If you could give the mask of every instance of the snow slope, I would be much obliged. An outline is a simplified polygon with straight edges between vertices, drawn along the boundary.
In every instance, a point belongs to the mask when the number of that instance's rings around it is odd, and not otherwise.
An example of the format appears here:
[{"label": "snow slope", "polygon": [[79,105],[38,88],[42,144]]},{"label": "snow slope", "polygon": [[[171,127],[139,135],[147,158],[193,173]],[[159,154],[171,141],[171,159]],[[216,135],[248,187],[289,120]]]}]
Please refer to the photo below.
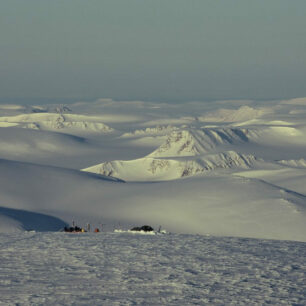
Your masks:
[{"label": "snow slope", "polygon": [[114,158],[134,158],[151,151],[151,144],[144,146],[137,146],[137,151],[135,151],[135,145],[132,141],[123,139],[118,141],[116,137],[111,133],[107,134],[90,135],[86,134],[74,135],[52,131],[28,129],[14,127],[0,128],[0,158],[34,163],[78,169],[85,167],[91,164],[99,163],[101,158],[108,160],[111,156]]},{"label": "snow slope", "polygon": [[37,163],[54,165],[58,165],[70,167],[74,164],[74,159],[78,158],[77,164],[79,165],[80,156],[85,157],[90,161],[92,156],[97,155],[101,156],[101,147],[81,136],[72,135],[47,131],[27,129],[13,127],[11,128],[0,128],[0,158]]},{"label": "snow slope", "polygon": [[69,225],[58,218],[39,213],[23,210],[17,209],[13,209],[2,207],[0,207],[0,232],[17,232],[26,230],[27,231],[33,230],[40,231],[57,231],[65,226]]},{"label": "snow slope", "polygon": [[208,154],[200,158],[194,159],[162,159],[147,157],[129,161],[117,161],[107,162],[84,169],[83,171],[101,174],[108,176],[114,176],[122,179],[126,181],[156,181],[177,179],[183,177],[192,176],[217,169],[240,168],[249,169],[255,162],[255,157],[250,155],[242,155],[232,151],[228,151],[218,154]]},{"label": "snow slope", "polygon": [[[151,157],[165,157],[188,156],[192,156],[199,155],[205,153],[210,152],[218,146],[226,144],[232,144],[244,142],[248,142],[251,132],[245,129],[221,128],[217,129],[211,128],[204,129],[194,129],[174,131],[170,134],[166,141],[156,150],[149,155]],[[253,137],[255,137],[255,132],[253,132]]]},{"label": "snow slope", "polygon": [[121,137],[135,137],[140,136],[165,135],[174,130],[177,130],[178,128],[174,126],[169,125],[167,126],[162,126],[158,125],[155,127],[148,127],[144,129],[138,129],[132,132],[128,132],[123,134]]},{"label": "snow slope", "polygon": [[306,160],[303,158],[296,160],[280,160],[279,163],[284,165],[288,165],[289,166],[298,168],[303,167],[301,168],[306,168]]},{"label": "snow slope", "polygon": [[305,196],[287,191],[282,188],[254,179],[229,176],[228,174],[215,174],[180,180],[154,183],[123,183],[113,178],[79,171],[1,160],[0,165],[0,200],[2,208],[19,209],[40,213],[59,218],[65,222],[70,223],[73,219],[83,226],[88,222],[94,225],[105,224],[106,229],[111,230],[120,223],[123,228],[127,229],[135,225],[149,224],[156,228],[160,225],[164,228],[173,232],[224,235],[248,237],[296,240],[305,241],[306,226],[305,219]]}]

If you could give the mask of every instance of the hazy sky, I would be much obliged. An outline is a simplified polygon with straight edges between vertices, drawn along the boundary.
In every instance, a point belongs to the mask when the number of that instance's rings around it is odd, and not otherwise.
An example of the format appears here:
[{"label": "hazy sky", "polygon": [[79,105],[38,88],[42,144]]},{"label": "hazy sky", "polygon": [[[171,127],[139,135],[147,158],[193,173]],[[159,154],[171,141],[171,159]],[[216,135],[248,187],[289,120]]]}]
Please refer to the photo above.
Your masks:
[{"label": "hazy sky", "polygon": [[94,99],[100,97],[131,100],[176,101],[244,98],[265,99],[298,97],[306,95],[306,0],[120,0],[0,0],[0,102],[24,99]]}]

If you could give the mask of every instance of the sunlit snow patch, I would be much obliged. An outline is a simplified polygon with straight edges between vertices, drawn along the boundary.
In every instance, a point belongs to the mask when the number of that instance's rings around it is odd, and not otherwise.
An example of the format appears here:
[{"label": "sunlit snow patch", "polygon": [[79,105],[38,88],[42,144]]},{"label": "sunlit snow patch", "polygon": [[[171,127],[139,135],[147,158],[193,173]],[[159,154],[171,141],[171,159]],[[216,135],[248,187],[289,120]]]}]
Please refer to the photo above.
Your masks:
[{"label": "sunlit snow patch", "polygon": [[147,156],[150,157],[167,157],[190,156],[194,156],[210,152],[218,146],[224,145],[244,143],[248,142],[251,137],[254,138],[257,136],[256,132],[247,129],[231,128],[204,128],[200,129],[185,129],[172,132],[161,146]]},{"label": "sunlit snow patch", "polygon": [[293,160],[295,159],[287,160],[282,160],[278,161],[278,163],[289,166],[298,168],[303,167],[301,168],[306,168],[306,160],[303,158],[299,159]]},{"label": "sunlit snow patch", "polygon": [[0,124],[14,124],[20,127],[25,128],[47,130],[53,130],[61,132],[76,133],[90,132],[99,133],[108,133],[113,132],[112,128],[101,122],[101,118],[96,116],[89,116],[74,114],[48,113],[42,112],[44,113],[38,113],[24,114],[13,116],[0,117]]},{"label": "sunlit snow patch", "polygon": [[249,169],[256,160],[255,156],[240,154],[234,151],[228,151],[216,154],[208,154],[195,159],[160,159],[147,157],[129,161],[113,161],[104,163],[87,168],[82,170],[84,171],[96,173],[108,176],[118,177],[126,181],[131,181],[170,180],[190,176],[192,176],[216,169],[221,169],[238,168]]}]

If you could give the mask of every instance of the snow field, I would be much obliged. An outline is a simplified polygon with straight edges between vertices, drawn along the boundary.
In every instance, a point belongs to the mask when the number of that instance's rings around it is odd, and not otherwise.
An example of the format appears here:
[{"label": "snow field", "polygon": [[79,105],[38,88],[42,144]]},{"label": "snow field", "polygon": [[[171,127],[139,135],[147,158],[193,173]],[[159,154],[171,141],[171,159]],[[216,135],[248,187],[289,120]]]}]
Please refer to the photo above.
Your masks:
[{"label": "snow field", "polygon": [[184,305],[205,304],[216,305],[220,304],[235,305],[265,304],[282,305],[302,305],[306,303],[305,262],[306,244],[297,242],[231,238],[220,238],[195,235],[169,235],[153,236],[115,233],[83,234],[53,233],[26,233],[17,234],[0,234],[0,302],[4,305],[31,305],[36,304],[53,305],[57,304],[74,305],[144,305]]},{"label": "snow field", "polygon": [[[212,103],[191,102],[186,104],[146,103],[139,101],[113,101],[109,99],[100,99],[91,103],[78,102],[68,107],[43,106],[21,107],[1,106],[0,129],[0,202],[2,224],[0,232],[33,229],[39,231],[47,229],[37,220],[37,212],[48,223],[49,229],[56,230],[55,224],[70,223],[74,217],[82,226],[87,223],[97,224],[104,223],[111,229],[120,223],[125,230],[137,225],[149,224],[155,227],[161,226],[173,232],[224,235],[306,241],[306,196],[305,192],[306,178],[305,160],[306,140],[305,105],[298,101],[216,101]],[[107,133],[103,130],[104,122],[110,125]],[[127,182],[123,184],[112,177],[122,179]]]},{"label": "snow field", "polygon": [[[262,238],[283,239],[305,241],[306,234],[305,211],[305,198],[257,179],[216,174],[165,182],[147,183],[123,183],[110,177],[105,177],[94,174],[73,170],[0,160],[0,198],[3,206],[35,212],[59,218],[67,223],[71,223],[73,218],[82,226],[87,223],[95,224],[104,223],[111,229],[120,222],[125,230],[138,225],[149,224],[157,229],[159,225],[172,232],[183,233],[223,235]],[[32,229],[43,230],[39,224],[34,223]],[[23,224],[27,224],[27,218],[23,218]],[[9,217],[4,208],[3,213]]]}]

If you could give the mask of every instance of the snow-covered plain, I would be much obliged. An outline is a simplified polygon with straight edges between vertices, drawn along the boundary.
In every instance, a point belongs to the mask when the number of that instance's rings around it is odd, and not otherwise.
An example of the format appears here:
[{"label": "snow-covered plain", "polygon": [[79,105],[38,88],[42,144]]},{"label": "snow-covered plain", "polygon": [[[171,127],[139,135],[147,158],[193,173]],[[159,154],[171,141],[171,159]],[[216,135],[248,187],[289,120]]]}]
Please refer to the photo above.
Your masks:
[{"label": "snow-covered plain", "polygon": [[305,293],[306,287],[305,279],[306,267],[305,261],[306,251],[305,243],[289,241],[265,240],[234,238],[208,237],[196,235],[137,235],[126,233],[73,234],[61,233],[25,233],[15,234],[0,234],[0,247],[1,266],[0,273],[0,301],[5,305],[188,305],[201,305],[305,305],[306,301]]},{"label": "snow-covered plain", "polygon": [[[192,102],[183,104],[172,104],[102,99],[91,102],[80,102],[65,106],[37,106],[0,105],[0,232],[2,284],[0,301],[4,303],[47,304],[68,304],[93,302],[110,303],[176,304],[201,303],[208,304],[243,303],[305,304],[305,269],[304,262],[306,236],[306,103],[304,98],[285,101],[217,101],[209,103]],[[115,228],[124,230],[146,224],[177,234],[149,236],[113,233]],[[56,232],[73,221],[82,226],[102,227],[104,233],[75,235]],[[35,229],[36,233],[24,232]],[[242,238],[221,238],[225,236]]]}]

